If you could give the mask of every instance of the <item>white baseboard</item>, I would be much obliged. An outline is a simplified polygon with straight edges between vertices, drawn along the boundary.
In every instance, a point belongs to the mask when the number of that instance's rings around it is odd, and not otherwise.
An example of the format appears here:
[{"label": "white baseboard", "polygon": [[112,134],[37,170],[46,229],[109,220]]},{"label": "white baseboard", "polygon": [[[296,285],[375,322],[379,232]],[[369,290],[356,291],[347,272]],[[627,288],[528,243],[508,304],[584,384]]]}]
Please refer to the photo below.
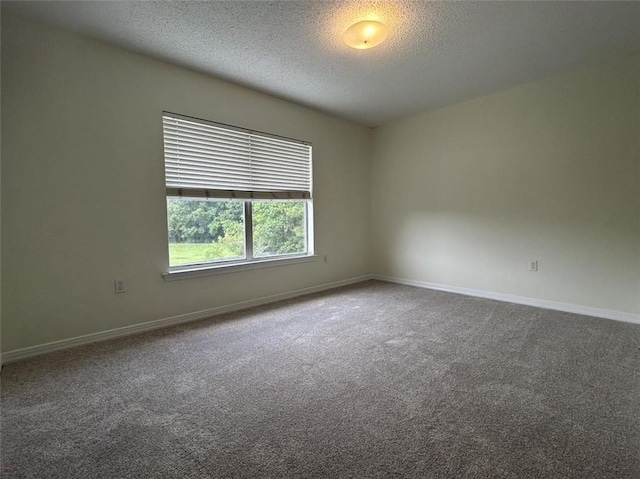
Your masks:
[{"label": "white baseboard", "polygon": [[319,292],[373,279],[373,274],[356,277],[269,296],[232,304],[175,316],[85,335],[7,352],[1,354],[1,363],[4,364],[47,353],[87,344],[135,334],[169,326],[212,317],[222,314],[236,311]]},{"label": "white baseboard", "polygon": [[183,323],[204,319],[227,313],[319,292],[365,281],[371,279],[435,290],[443,291],[554,310],[633,323],[640,324],[640,314],[617,311],[537,299],[502,293],[498,293],[394,277],[379,275],[365,275],[349,279],[328,283],[233,304],[175,316],[85,335],[40,345],[6,352],[1,354],[1,365],[27,358],[73,347],[130,335]]},{"label": "white baseboard", "polygon": [[620,311],[603,309],[566,303],[557,302],[514,295],[439,284],[381,275],[373,275],[373,279],[388,282],[441,291],[456,293],[471,296],[513,303],[578,314],[633,323],[640,324],[640,314],[629,313]]}]

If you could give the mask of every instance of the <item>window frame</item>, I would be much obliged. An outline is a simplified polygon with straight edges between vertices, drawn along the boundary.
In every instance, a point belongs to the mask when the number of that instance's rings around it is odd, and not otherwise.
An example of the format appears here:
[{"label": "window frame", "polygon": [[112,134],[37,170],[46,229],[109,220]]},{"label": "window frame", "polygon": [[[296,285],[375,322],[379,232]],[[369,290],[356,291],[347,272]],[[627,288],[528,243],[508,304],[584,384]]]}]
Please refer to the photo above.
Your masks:
[{"label": "window frame", "polygon": [[[258,257],[254,257],[253,212],[253,201],[271,201],[267,198],[257,197],[247,198],[209,197],[213,200],[239,201],[243,202],[244,221],[244,258],[215,260],[171,266],[163,274],[164,279],[168,281],[187,278],[220,274],[232,272],[293,264],[320,260],[319,256],[315,254],[313,210],[313,199],[310,193],[308,197],[287,199],[274,197],[272,201],[302,201],[305,209],[304,220],[304,239],[305,251],[301,253],[290,253]],[[163,112],[163,125],[165,115],[177,116],[187,119],[216,125],[234,130],[246,131],[252,134],[261,135],[306,144],[311,148],[310,143],[228,125],[166,112]],[[185,198],[171,193],[165,178],[165,209],[169,198]],[[310,188],[312,183],[312,153],[309,149],[309,160]],[[169,252],[169,237],[167,224],[167,255]],[[209,196],[191,199],[206,200]],[[167,139],[163,129],[163,141]]]}]

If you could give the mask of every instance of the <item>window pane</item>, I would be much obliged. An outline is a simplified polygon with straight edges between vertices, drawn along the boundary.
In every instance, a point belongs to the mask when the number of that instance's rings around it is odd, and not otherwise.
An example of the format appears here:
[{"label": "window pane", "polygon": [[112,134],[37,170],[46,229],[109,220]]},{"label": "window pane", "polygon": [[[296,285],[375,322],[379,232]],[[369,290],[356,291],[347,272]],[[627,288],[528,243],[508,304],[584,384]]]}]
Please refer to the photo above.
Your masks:
[{"label": "window pane", "polygon": [[300,253],[306,253],[306,201],[299,201],[288,200],[284,201],[252,201],[253,227],[253,244],[255,257],[263,257],[277,255]]},{"label": "window pane", "polygon": [[240,259],[245,258],[244,239],[244,211],[243,202],[236,201],[196,200],[177,198],[167,198],[168,231],[170,266]]}]

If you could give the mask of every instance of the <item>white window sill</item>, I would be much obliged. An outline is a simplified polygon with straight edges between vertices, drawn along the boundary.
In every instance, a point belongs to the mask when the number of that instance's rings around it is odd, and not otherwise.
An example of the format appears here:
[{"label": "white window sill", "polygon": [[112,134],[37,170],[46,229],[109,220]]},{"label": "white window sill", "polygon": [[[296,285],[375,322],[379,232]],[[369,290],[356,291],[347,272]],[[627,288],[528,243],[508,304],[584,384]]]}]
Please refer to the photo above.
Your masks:
[{"label": "white window sill", "polygon": [[310,262],[320,261],[321,257],[318,255],[305,255],[303,256],[268,258],[261,259],[250,262],[226,264],[218,264],[196,265],[174,268],[163,274],[165,281],[171,281],[180,280],[197,277],[219,275],[234,272],[243,271]]}]

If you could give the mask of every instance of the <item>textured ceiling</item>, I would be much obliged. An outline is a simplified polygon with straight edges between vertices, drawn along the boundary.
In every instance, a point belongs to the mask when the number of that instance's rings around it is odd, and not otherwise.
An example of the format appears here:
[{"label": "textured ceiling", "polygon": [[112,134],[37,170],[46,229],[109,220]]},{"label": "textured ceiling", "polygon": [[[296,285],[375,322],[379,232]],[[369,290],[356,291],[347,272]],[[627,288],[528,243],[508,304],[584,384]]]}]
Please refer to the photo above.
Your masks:
[{"label": "textured ceiling", "polygon": [[[422,2],[405,1],[342,1],[112,2],[2,2],[2,6],[29,17],[54,23],[103,40],[368,125],[379,125],[395,119],[457,102],[537,79],[570,65],[640,49],[640,2]],[[387,24],[390,30],[388,41],[372,50],[353,50],[342,42],[343,33],[352,24],[363,19],[376,19]]]}]

